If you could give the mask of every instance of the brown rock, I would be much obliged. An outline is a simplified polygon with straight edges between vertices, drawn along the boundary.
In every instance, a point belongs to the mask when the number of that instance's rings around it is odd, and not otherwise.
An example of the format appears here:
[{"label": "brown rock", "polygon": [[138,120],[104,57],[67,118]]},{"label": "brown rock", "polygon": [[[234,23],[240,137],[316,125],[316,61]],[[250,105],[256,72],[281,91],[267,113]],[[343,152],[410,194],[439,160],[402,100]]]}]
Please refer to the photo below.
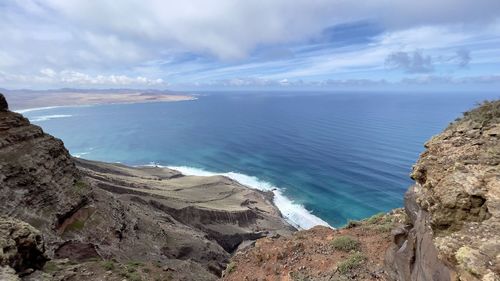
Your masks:
[{"label": "brown rock", "polygon": [[500,156],[500,144],[497,130],[500,126],[500,101],[485,103],[481,106],[465,114],[462,119],[452,124],[442,133],[434,137],[425,144],[426,150],[413,168],[412,177],[417,182],[405,195],[405,208],[410,220],[407,233],[395,232],[394,241],[386,253],[386,264],[391,277],[396,280],[496,280],[500,279],[500,268],[498,256],[500,251],[500,169],[498,165]]}]

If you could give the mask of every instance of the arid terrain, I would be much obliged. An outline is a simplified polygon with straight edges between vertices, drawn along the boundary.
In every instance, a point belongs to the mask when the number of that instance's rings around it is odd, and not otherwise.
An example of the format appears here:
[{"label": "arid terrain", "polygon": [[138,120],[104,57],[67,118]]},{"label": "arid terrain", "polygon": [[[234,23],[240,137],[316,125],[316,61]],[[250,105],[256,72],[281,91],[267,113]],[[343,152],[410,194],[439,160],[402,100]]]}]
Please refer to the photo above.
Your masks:
[{"label": "arid terrain", "polygon": [[15,90],[4,92],[12,109],[17,110],[21,110],[44,107],[65,106],[93,105],[102,104],[144,103],[151,102],[168,102],[196,100],[194,96],[183,94],[169,92],[137,90],[90,90],[68,89],[63,89],[59,90],[34,91],[22,90]]}]

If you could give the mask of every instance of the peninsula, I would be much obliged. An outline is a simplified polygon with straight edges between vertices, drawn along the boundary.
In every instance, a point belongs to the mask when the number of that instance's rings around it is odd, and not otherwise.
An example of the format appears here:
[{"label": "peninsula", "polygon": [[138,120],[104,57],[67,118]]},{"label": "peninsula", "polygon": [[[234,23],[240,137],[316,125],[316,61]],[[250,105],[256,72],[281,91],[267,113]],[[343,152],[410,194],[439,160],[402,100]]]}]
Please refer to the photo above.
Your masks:
[{"label": "peninsula", "polygon": [[100,90],[63,89],[57,90],[46,90],[42,91],[28,90],[11,90],[9,91],[3,90],[5,95],[9,100],[12,109],[17,110],[15,111],[44,107],[69,106],[108,104],[143,103],[160,102],[170,102],[196,100],[195,96],[165,91],[151,90],[118,89]]}]

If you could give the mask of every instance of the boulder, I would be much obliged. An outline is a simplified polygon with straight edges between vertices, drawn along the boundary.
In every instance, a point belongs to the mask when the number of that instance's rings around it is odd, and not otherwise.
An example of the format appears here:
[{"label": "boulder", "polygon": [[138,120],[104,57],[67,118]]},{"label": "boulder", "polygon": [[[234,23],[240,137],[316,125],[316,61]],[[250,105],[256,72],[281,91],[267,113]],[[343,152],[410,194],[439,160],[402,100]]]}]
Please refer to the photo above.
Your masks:
[{"label": "boulder", "polygon": [[44,254],[45,249],[42,237],[39,231],[30,225],[22,221],[12,218],[2,216],[0,219],[0,266],[7,266],[12,268],[17,272],[23,272],[29,270],[42,269],[47,259]]}]

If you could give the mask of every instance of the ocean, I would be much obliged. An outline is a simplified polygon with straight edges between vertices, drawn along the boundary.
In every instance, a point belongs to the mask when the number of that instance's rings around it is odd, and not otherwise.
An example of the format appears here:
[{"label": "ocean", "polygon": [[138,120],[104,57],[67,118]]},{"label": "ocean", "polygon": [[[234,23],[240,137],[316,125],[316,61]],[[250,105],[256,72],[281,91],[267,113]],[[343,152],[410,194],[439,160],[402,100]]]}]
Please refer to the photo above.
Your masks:
[{"label": "ocean", "polygon": [[317,224],[327,224],[333,227],[345,225],[350,220],[362,219],[403,205],[403,194],[412,183],[409,174],[413,165],[424,148],[424,142],[440,132],[463,112],[485,99],[498,99],[500,95],[492,93],[458,93],[302,92],[219,92],[197,93],[198,100],[179,102],[62,107],[20,111],[47,132],[63,140],[72,155],[88,159],[136,165],[159,165],[171,167],[189,175],[203,175],[224,174],[252,188],[274,191],[275,203],[290,222],[302,228],[308,228]]}]

